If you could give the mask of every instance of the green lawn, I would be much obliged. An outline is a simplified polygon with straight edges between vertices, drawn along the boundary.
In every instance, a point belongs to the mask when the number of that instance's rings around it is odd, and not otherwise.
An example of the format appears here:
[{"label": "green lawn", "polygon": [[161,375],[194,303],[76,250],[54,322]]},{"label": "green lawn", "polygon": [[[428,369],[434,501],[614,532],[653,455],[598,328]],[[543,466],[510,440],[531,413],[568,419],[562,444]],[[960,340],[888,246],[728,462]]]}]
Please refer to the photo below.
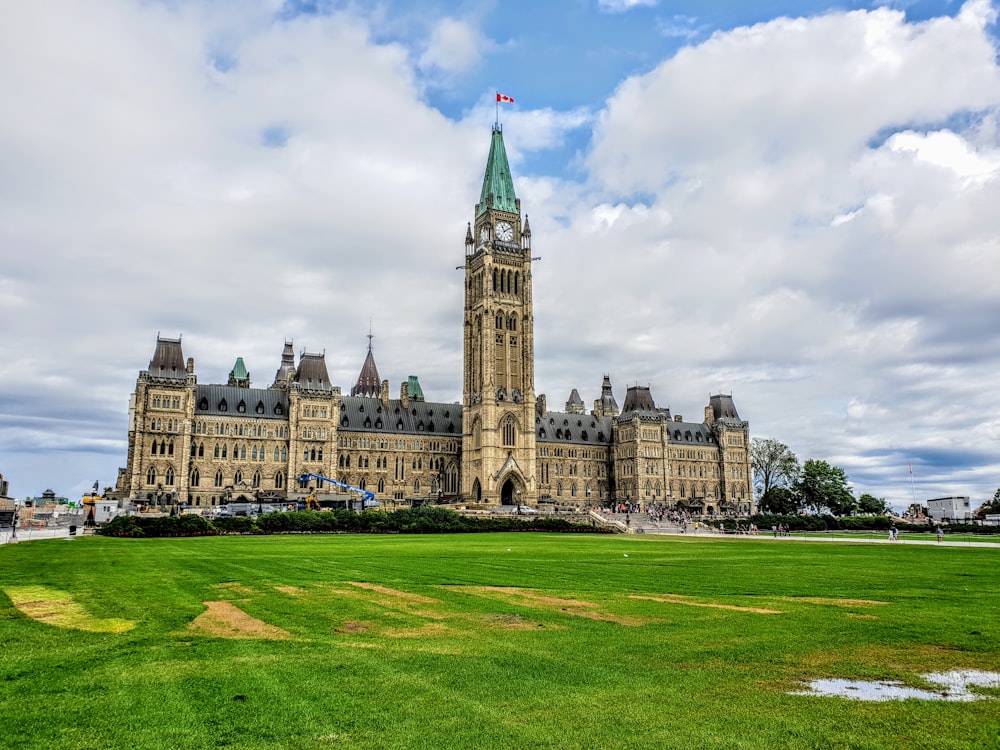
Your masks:
[{"label": "green lawn", "polygon": [[493,534],[446,536],[286,536],[140,540],[88,538],[0,546],[0,746],[14,748],[673,748],[980,748],[1000,746],[1000,690],[987,690],[990,699],[963,703],[928,701],[872,703],[790,694],[812,678],[893,679],[920,688],[922,674],[957,669],[1000,670],[1000,551],[993,549],[678,538]]}]

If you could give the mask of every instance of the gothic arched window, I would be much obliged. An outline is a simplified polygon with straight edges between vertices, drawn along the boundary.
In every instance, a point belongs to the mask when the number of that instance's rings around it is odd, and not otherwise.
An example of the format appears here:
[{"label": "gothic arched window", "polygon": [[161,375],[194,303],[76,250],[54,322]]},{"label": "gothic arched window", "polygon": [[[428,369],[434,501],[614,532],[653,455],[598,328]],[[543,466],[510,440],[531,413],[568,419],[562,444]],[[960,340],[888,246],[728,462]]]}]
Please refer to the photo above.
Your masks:
[{"label": "gothic arched window", "polygon": [[514,447],[516,444],[516,424],[514,418],[510,416],[506,416],[502,421],[501,425],[503,445],[506,447]]}]

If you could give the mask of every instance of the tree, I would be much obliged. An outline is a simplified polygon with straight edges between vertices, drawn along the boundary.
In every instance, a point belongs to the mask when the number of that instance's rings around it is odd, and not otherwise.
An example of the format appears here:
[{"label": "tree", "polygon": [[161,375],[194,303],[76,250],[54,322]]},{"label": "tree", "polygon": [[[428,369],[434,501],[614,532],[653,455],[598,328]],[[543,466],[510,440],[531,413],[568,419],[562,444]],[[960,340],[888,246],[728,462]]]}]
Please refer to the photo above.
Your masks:
[{"label": "tree", "polygon": [[974,515],[977,519],[984,520],[987,514],[1000,514],[1000,489],[997,489],[992,500],[984,502],[975,512]]},{"label": "tree", "polygon": [[889,511],[889,507],[884,498],[876,498],[868,493],[864,493],[858,499],[856,511],[863,514],[883,515]]},{"label": "tree", "polygon": [[761,512],[785,515],[792,515],[797,514],[801,509],[800,499],[789,489],[785,487],[771,487],[762,497],[759,504],[759,508]]},{"label": "tree", "polygon": [[791,488],[797,480],[800,472],[800,466],[797,458],[786,445],[777,440],[769,438],[753,438],[750,447],[750,456],[755,485],[761,498],[767,496],[772,489],[781,487]]},{"label": "tree", "polygon": [[805,462],[796,487],[804,507],[809,507],[818,512],[825,508],[835,515],[840,516],[853,514],[858,504],[849,485],[845,471],[839,467],[833,467],[826,461],[810,459]]}]

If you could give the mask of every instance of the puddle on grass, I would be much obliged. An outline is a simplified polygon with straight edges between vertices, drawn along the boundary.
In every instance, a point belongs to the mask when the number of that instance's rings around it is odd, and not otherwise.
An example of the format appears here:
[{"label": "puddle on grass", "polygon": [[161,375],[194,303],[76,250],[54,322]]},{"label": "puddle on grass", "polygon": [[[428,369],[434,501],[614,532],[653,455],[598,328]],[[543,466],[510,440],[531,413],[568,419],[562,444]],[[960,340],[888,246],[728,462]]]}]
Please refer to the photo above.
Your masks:
[{"label": "puddle on grass", "polygon": [[990,696],[974,692],[969,688],[1000,688],[1000,673],[971,670],[955,670],[947,672],[923,675],[922,679],[934,685],[941,686],[938,690],[913,688],[896,681],[864,681],[840,679],[817,679],[807,683],[807,690],[791,692],[794,695],[810,695],[832,697],[841,697],[853,700],[879,702],[912,699],[959,702],[965,702],[988,699]]}]

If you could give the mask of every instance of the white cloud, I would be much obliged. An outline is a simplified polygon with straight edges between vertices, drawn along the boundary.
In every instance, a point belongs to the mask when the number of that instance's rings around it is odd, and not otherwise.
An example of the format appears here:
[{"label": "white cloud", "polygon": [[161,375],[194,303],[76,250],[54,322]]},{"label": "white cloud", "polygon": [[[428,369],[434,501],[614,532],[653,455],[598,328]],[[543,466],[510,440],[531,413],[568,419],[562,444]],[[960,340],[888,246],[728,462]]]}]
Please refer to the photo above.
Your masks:
[{"label": "white cloud", "polygon": [[425,70],[436,69],[446,73],[453,73],[465,71],[479,63],[482,50],[486,42],[478,30],[468,22],[452,18],[443,18],[438,21],[432,30],[426,47],[419,60],[419,67]]},{"label": "white cloud", "polygon": [[658,5],[658,0],[598,0],[598,6],[605,11],[616,13],[624,12],[641,7],[652,7]]}]

